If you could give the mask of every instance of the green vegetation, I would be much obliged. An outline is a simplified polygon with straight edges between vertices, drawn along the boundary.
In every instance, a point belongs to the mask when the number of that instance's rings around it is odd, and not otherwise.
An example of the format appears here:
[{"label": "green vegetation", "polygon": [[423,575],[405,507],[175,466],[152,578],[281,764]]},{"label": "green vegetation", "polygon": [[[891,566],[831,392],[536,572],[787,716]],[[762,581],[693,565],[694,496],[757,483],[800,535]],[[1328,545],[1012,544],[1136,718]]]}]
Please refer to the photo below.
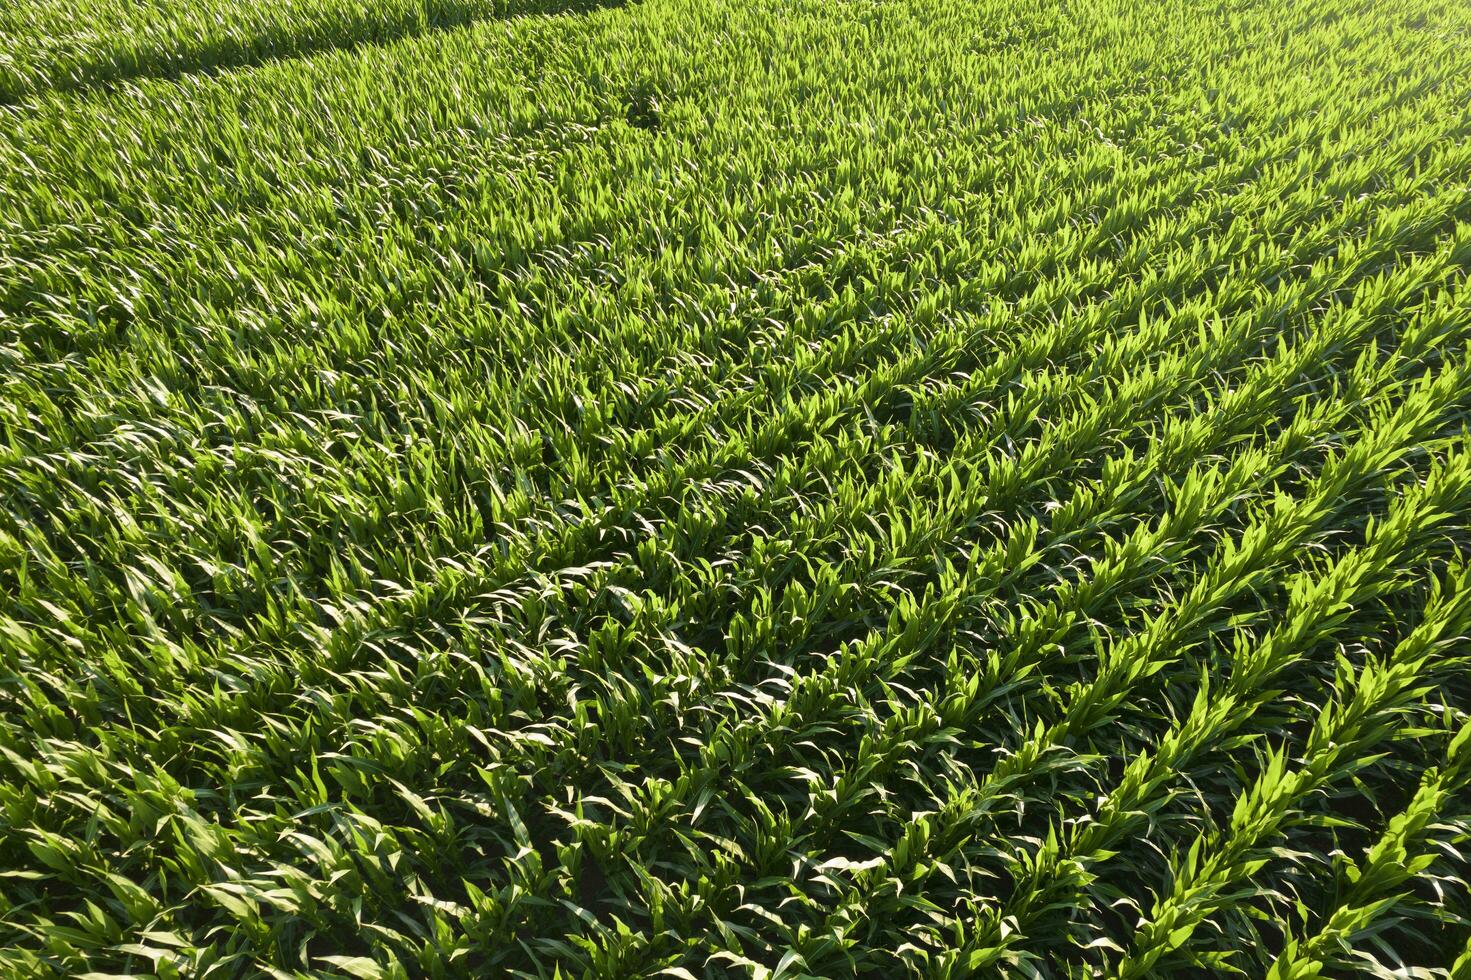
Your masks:
[{"label": "green vegetation", "polygon": [[1066,0],[387,0],[14,0],[0,24],[0,976],[674,977],[1159,976],[1190,970],[1296,980],[1357,974],[1471,979],[1471,40],[1471,7],[1448,0]]}]

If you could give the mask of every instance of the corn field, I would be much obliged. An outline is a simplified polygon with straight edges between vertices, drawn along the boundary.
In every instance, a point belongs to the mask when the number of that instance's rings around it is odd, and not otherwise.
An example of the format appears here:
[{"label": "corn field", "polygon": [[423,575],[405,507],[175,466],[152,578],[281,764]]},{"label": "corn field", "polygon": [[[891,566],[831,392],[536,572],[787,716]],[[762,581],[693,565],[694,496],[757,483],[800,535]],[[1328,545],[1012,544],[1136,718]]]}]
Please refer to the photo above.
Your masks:
[{"label": "corn field", "polygon": [[1471,6],[1451,0],[6,0],[0,17],[0,977],[539,978],[1380,977],[1471,980]]}]

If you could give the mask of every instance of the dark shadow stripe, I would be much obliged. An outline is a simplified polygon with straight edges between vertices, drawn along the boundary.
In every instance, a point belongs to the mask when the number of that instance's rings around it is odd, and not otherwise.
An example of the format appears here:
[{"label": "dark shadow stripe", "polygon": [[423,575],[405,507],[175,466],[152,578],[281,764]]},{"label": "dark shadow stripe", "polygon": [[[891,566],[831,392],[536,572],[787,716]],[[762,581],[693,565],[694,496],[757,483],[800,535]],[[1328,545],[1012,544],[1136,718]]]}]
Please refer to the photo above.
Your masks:
[{"label": "dark shadow stripe", "polygon": [[82,92],[108,88],[133,80],[175,80],[192,75],[216,75],[230,70],[287,61],[333,50],[351,51],[408,38],[451,30],[487,20],[510,19],[527,15],[590,12],[600,8],[625,6],[630,0],[491,0],[477,3],[470,0],[428,0],[423,5],[391,15],[369,15],[344,21],[326,21],[268,30],[251,37],[225,37],[197,42],[180,49],[153,51],[102,47],[91,58],[74,64],[69,75],[31,81],[14,79],[0,81],[0,105],[13,105],[30,96],[53,92]]}]

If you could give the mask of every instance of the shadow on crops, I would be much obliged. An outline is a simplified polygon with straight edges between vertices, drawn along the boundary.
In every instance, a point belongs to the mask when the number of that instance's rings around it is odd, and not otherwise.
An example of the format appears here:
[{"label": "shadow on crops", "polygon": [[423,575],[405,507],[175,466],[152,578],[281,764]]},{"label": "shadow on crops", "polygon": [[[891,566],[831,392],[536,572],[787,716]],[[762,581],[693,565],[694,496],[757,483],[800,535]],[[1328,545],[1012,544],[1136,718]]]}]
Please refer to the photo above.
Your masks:
[{"label": "shadow on crops", "polygon": [[204,38],[186,42],[184,47],[166,51],[104,49],[70,67],[70,74],[9,84],[0,79],[0,105],[14,104],[30,95],[48,92],[82,92],[104,89],[132,80],[151,79],[173,80],[192,75],[213,75],[230,70],[295,59],[332,50],[350,51],[412,37],[438,33],[489,20],[505,20],[535,14],[585,13],[604,8],[625,6],[634,0],[498,0],[494,4],[467,0],[432,0],[414,9],[309,26],[266,31],[247,37]]}]

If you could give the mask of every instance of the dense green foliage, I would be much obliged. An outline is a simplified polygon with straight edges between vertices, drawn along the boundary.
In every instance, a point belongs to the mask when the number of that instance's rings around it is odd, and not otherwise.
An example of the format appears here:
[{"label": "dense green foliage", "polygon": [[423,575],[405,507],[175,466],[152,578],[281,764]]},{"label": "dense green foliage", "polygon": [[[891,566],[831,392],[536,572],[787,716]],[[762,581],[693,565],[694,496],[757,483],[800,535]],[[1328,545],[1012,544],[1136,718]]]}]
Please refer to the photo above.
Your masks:
[{"label": "dense green foliage", "polygon": [[1151,976],[1192,968],[1296,980],[1354,972],[1471,978],[1471,167],[1471,7],[1449,0],[646,0],[628,5],[547,0],[13,0],[0,25],[0,975],[31,976]]}]

